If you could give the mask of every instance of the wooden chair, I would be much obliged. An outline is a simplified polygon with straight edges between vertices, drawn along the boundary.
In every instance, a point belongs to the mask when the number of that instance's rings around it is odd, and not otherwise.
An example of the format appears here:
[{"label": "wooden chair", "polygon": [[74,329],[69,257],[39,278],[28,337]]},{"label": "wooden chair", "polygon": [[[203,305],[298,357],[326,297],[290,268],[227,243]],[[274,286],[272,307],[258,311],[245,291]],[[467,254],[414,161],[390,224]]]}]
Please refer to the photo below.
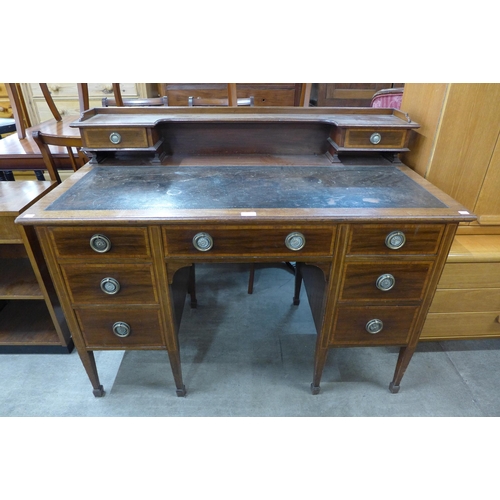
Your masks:
[{"label": "wooden chair", "polygon": [[[12,109],[14,118],[16,125],[16,129],[19,139],[24,139],[26,136],[26,129],[32,126],[31,120],[28,113],[26,103],[19,83],[6,83],[7,92]],[[61,121],[62,117],[56,107],[46,83],[40,83],[40,87],[48,106],[52,113],[56,121]]]},{"label": "wooden chair", "polygon": [[[12,109],[16,125],[16,128],[19,139],[25,139],[27,129],[33,126],[27,108],[25,99],[19,83],[6,83],[7,92]],[[39,83],[40,88],[47,104],[53,116],[56,121],[62,121],[61,115],[57,108],[53,99],[47,83]],[[90,108],[89,100],[88,83],[77,83],[77,88],[78,92],[80,113]],[[123,106],[119,84],[113,83],[113,90],[116,102]]]},{"label": "wooden chair", "polygon": [[61,179],[55,165],[50,146],[64,147],[68,154],[73,170],[76,171],[84,165],[89,159],[82,150],[82,141],[80,136],[60,136],[45,134],[39,131],[33,131],[33,138],[39,148],[51,180],[61,183]]}]

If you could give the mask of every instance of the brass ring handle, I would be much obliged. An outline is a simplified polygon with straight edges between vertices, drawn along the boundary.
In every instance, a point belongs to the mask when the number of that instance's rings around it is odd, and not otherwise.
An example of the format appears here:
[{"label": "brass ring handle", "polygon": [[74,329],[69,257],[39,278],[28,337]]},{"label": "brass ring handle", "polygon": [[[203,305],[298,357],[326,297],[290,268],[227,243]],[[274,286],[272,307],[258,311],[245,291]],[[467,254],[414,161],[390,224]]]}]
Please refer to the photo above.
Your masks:
[{"label": "brass ring handle", "polygon": [[195,248],[199,251],[205,252],[210,250],[213,246],[213,240],[209,233],[201,232],[196,234],[193,238],[192,242]]},{"label": "brass ring handle", "polygon": [[393,275],[391,274],[383,274],[377,278],[376,282],[376,286],[379,290],[384,291],[388,291],[392,289],[395,285],[395,279]]},{"label": "brass ring handle", "polygon": [[387,235],[385,240],[385,244],[389,249],[396,250],[402,247],[406,243],[406,239],[405,234],[401,231],[393,231]]},{"label": "brass ring handle", "polygon": [[91,237],[90,241],[90,245],[93,250],[99,253],[104,253],[108,252],[111,248],[111,242],[109,238],[104,235],[100,234],[96,234]]},{"label": "brass ring handle", "polygon": [[114,295],[118,293],[120,290],[120,284],[117,280],[113,278],[107,277],[108,278],[103,278],[100,283],[100,287],[103,292],[110,295]]},{"label": "brass ring handle", "polygon": [[122,140],[122,139],[121,135],[117,132],[112,132],[109,137],[110,142],[115,145],[120,143]]},{"label": "brass ring handle", "polygon": [[370,137],[370,139],[369,139],[372,144],[375,145],[379,144],[381,142],[382,138],[381,134],[377,132],[374,132]]},{"label": "brass ring handle", "polygon": [[306,241],[305,237],[302,233],[298,232],[289,233],[285,239],[285,246],[290,250],[294,251],[298,251],[304,248]]},{"label": "brass ring handle", "polygon": [[383,330],[383,323],[381,320],[377,319],[373,319],[369,321],[368,321],[365,327],[367,332],[371,334],[376,334]]},{"label": "brass ring handle", "polygon": [[130,335],[131,333],[131,328],[127,323],[119,321],[114,323],[112,329],[114,334],[120,338],[124,338]]}]

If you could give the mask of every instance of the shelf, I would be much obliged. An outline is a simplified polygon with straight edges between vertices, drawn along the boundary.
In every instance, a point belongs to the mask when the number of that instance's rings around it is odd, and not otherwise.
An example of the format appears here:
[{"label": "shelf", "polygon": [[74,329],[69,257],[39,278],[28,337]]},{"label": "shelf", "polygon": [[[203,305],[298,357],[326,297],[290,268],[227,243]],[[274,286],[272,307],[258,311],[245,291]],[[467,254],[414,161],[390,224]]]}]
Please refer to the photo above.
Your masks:
[{"label": "shelf", "polygon": [[30,262],[27,258],[5,258],[0,260],[0,299],[7,300],[17,299],[26,300],[43,300],[44,298],[39,286]]},{"label": "shelf", "polygon": [[0,345],[49,345],[60,346],[61,342],[58,336],[44,301],[33,300],[35,301],[10,301],[4,302],[5,306],[0,311]]}]

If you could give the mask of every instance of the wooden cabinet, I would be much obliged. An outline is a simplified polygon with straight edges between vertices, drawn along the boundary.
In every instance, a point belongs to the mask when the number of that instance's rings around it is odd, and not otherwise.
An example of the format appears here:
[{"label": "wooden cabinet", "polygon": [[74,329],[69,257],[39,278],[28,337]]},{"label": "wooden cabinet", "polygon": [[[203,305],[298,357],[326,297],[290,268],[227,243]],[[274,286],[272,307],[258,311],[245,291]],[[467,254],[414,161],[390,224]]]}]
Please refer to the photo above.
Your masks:
[{"label": "wooden cabinet", "polygon": [[498,319],[500,312],[500,285],[498,278],[500,271],[500,147],[500,84],[406,84],[402,106],[421,126],[414,134],[411,150],[403,155],[403,161],[428,180],[459,201],[478,216],[477,221],[460,225],[421,336],[422,340],[465,339],[500,336],[500,326]]},{"label": "wooden cabinet", "polygon": [[313,83],[311,93],[311,103],[316,106],[325,107],[369,107],[373,96],[378,90],[405,86],[401,83]]},{"label": "wooden cabinet", "polygon": [[402,158],[404,162],[435,185],[459,201],[478,216],[478,220],[472,225],[500,225],[500,149],[500,84],[406,84],[401,108],[422,126],[413,132],[414,137],[410,151],[404,154]]},{"label": "wooden cabinet", "polygon": [[16,181],[14,182],[0,182],[0,352],[6,353],[41,352],[63,353],[72,351],[73,344],[49,275],[34,233],[31,229],[14,224],[15,218],[56,186],[50,181]]},{"label": "wooden cabinet", "polygon": [[471,339],[481,337],[500,337],[500,235],[479,235],[460,235],[456,236],[440,281],[421,336],[421,340],[448,340]]}]

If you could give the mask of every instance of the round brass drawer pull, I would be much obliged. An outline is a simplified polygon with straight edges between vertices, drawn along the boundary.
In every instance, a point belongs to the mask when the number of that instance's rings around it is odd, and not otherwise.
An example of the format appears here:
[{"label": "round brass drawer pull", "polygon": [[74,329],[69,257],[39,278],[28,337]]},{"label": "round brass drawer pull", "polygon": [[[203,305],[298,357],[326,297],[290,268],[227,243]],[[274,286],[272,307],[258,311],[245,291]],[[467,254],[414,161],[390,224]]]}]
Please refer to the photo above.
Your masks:
[{"label": "round brass drawer pull", "polygon": [[395,279],[393,275],[389,274],[383,274],[377,278],[376,282],[376,286],[379,290],[384,291],[388,291],[392,289],[395,285]]},{"label": "round brass drawer pull", "polygon": [[374,145],[376,145],[380,143],[382,139],[381,134],[376,132],[371,135],[369,141]]},{"label": "round brass drawer pull", "polygon": [[213,246],[213,239],[208,233],[200,232],[194,236],[192,241],[195,248],[199,251],[205,252],[210,250]]},{"label": "round brass drawer pull", "polygon": [[93,250],[99,253],[104,253],[108,252],[111,248],[111,242],[109,238],[104,235],[100,234],[96,234],[91,237],[90,241],[90,245]]},{"label": "round brass drawer pull", "polygon": [[368,333],[372,334],[376,334],[382,331],[383,327],[383,323],[381,320],[377,319],[373,319],[369,321],[368,321],[365,328]]},{"label": "round brass drawer pull", "polygon": [[124,338],[130,335],[131,331],[131,328],[127,323],[123,322],[115,322],[113,325],[113,333],[117,336],[121,338]]},{"label": "round brass drawer pull", "polygon": [[405,243],[406,242],[406,238],[404,233],[400,231],[394,231],[390,233],[386,237],[385,241],[385,245],[390,249],[396,250],[402,247]]},{"label": "round brass drawer pull", "polygon": [[120,143],[122,140],[122,139],[121,135],[117,132],[112,132],[109,137],[109,139],[111,143],[116,145]]},{"label": "round brass drawer pull", "polygon": [[117,294],[120,290],[120,284],[116,279],[108,277],[101,280],[100,285],[101,290],[105,293],[111,295]]},{"label": "round brass drawer pull", "polygon": [[305,237],[302,233],[298,232],[291,232],[285,239],[285,246],[290,250],[294,251],[298,251],[304,248],[306,241]]}]

